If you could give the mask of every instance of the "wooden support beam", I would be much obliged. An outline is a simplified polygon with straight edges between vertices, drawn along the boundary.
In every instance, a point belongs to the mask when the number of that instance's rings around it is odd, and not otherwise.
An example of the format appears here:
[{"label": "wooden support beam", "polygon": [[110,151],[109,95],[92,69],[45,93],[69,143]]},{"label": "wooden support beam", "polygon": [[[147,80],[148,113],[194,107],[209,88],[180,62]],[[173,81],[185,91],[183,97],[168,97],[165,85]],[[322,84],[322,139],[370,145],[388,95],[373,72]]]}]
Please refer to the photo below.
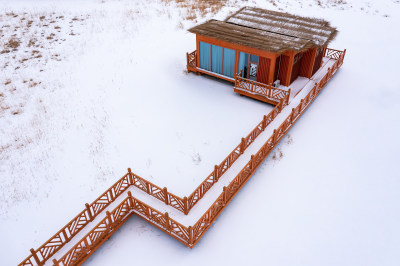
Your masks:
[{"label": "wooden support beam", "polygon": [[268,58],[270,59],[270,64],[268,80],[268,84],[272,84],[274,82],[275,70],[276,64],[276,60],[279,55],[277,53],[277,56],[272,58]]},{"label": "wooden support beam", "polygon": [[309,67],[307,74],[306,78],[307,76],[307,78],[311,78],[313,69],[314,67],[317,51],[317,48],[313,48],[313,51]]},{"label": "wooden support beam", "polygon": [[198,35],[196,35],[196,46],[197,52],[196,56],[197,58],[196,63],[196,67],[199,68],[200,66],[200,41],[198,37]]},{"label": "wooden support beam", "polygon": [[293,69],[294,62],[295,52],[292,52],[290,55],[288,70],[286,74],[287,75],[286,78],[286,84],[284,84],[282,85],[289,86],[291,82],[291,78]]},{"label": "wooden support beam", "polygon": [[234,72],[235,78],[238,73],[238,69],[239,57],[239,51],[235,50],[235,65]]}]

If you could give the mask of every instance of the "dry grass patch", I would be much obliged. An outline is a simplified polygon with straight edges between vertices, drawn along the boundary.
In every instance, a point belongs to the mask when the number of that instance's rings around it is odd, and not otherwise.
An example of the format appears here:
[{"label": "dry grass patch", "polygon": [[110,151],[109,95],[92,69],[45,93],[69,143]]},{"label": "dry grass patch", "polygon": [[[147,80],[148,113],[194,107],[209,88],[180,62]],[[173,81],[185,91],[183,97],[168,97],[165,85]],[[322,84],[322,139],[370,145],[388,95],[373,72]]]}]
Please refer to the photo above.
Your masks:
[{"label": "dry grass patch", "polygon": [[177,4],[177,6],[181,8],[186,9],[186,14],[185,20],[193,21],[197,21],[198,18],[204,17],[208,14],[215,14],[219,12],[228,2],[228,0],[209,0],[205,1],[199,0],[193,0],[189,1],[181,0],[161,0],[162,2],[166,4],[173,3]]},{"label": "dry grass patch", "polygon": [[6,42],[6,47],[15,49],[19,47],[21,42],[17,39],[15,38],[11,38],[8,42],[7,44]]},{"label": "dry grass patch", "polygon": [[273,153],[272,158],[273,160],[278,161],[282,159],[284,155],[281,149],[279,147],[278,150]]}]

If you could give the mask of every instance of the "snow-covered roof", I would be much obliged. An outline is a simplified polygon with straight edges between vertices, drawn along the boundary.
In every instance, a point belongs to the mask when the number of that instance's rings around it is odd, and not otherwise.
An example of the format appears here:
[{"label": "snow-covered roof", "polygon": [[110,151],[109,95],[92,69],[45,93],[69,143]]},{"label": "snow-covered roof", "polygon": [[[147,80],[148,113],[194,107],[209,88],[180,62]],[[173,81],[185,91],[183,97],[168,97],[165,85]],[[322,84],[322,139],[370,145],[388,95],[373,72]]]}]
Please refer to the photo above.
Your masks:
[{"label": "snow-covered roof", "polygon": [[292,50],[299,51],[307,49],[314,46],[325,46],[336,36],[337,32],[335,28],[330,26],[330,23],[325,20],[291,15],[291,14],[250,7],[245,7],[229,17],[224,21],[211,20],[189,29],[190,32],[219,39],[229,42],[273,52],[282,52],[286,50]]}]

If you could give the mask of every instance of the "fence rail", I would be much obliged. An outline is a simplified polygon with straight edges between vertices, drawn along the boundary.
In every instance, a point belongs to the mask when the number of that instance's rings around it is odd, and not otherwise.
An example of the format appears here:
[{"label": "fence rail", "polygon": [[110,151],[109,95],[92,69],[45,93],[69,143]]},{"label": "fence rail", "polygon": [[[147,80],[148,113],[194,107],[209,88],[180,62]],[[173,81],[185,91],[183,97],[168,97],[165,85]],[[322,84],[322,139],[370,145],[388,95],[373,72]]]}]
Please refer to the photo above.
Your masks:
[{"label": "fence rail", "polygon": [[326,48],[325,51],[324,56],[329,58],[331,59],[338,60],[339,62],[339,58],[346,53],[346,49],[343,51],[333,49],[329,48]]},{"label": "fence rail", "polygon": [[259,151],[255,155],[251,156],[251,159],[231,182],[228,186],[224,187],[222,192],[214,203],[210,207],[201,218],[197,221],[193,227],[193,246],[197,243],[207,230],[230,201],[253,174],[257,168],[284,136],[312,102],[324,87],[329,79],[330,80],[337,70],[343,63],[345,52],[343,52],[321,80],[320,82],[316,84],[306,97],[302,99],[297,107],[292,109],[292,112],[274,132],[272,136],[268,139]]},{"label": "fence rail", "polygon": [[[261,163],[275,147],[321,91],[343,63],[346,50],[340,51],[329,49],[328,53],[334,58],[338,55],[336,61],[324,76],[302,100],[299,104],[281,124],[256,154],[252,155],[250,160],[233,180],[223,190],[217,199],[197,222],[192,226],[186,227],[169,217],[167,213],[162,213],[133,197],[128,190],[128,197],[124,200],[111,212],[106,212],[106,217],[98,224],[79,242],[58,260],[53,260],[54,265],[74,265],[90,255],[133,213],[148,221],[189,247],[193,248],[230,201],[247,181]],[[129,168],[127,173],[91,204],[85,204],[85,209],[41,246],[37,250],[31,249],[31,255],[18,265],[42,265],[67,243],[118,197],[131,185],[135,186],[160,200],[165,202],[176,208],[190,210],[199,199],[213,184],[208,178],[191,194],[189,202],[187,198],[182,199],[153,184],[133,174]],[[238,154],[253,141],[289,102],[289,94],[287,94],[268,116],[264,116],[263,120],[234,150],[231,154]],[[226,171],[227,167],[236,155],[229,156],[216,169],[216,173]],[[213,181],[218,174],[212,175]]]},{"label": "fence rail", "polygon": [[192,71],[196,72],[197,64],[197,50],[194,51],[190,53],[187,53],[187,67],[188,71]]},{"label": "fence rail", "polygon": [[265,84],[248,79],[242,77],[240,73],[235,76],[235,89],[250,93],[251,94],[259,95],[274,103],[279,103],[280,100],[285,99],[286,95],[290,95],[290,88],[288,91],[274,87],[271,85]]}]

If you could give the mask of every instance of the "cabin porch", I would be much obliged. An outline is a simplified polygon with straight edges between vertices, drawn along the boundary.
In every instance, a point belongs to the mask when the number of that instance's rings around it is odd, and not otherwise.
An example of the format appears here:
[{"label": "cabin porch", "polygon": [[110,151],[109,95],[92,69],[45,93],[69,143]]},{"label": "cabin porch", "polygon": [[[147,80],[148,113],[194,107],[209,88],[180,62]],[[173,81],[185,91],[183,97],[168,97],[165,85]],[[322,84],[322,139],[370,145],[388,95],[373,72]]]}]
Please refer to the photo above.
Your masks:
[{"label": "cabin porch", "polygon": [[[317,68],[314,63],[308,70],[309,77],[297,75],[293,81],[292,79],[288,86],[282,85],[281,84],[276,87],[272,86],[272,84],[267,84],[259,82],[243,77],[243,70],[235,74],[235,78],[229,77],[200,68],[197,62],[198,59],[197,50],[187,54],[187,71],[199,74],[205,74],[226,80],[234,83],[234,91],[242,95],[266,102],[273,105],[276,105],[289,94],[290,99],[294,98],[309,82],[317,77],[321,69],[329,68],[329,66],[333,65],[336,61],[340,61],[340,65],[342,64],[342,60],[338,60],[343,58],[347,50],[342,51],[329,48],[325,48],[323,52],[321,60]],[[316,58],[316,52],[312,51],[314,53],[313,57]]]}]

